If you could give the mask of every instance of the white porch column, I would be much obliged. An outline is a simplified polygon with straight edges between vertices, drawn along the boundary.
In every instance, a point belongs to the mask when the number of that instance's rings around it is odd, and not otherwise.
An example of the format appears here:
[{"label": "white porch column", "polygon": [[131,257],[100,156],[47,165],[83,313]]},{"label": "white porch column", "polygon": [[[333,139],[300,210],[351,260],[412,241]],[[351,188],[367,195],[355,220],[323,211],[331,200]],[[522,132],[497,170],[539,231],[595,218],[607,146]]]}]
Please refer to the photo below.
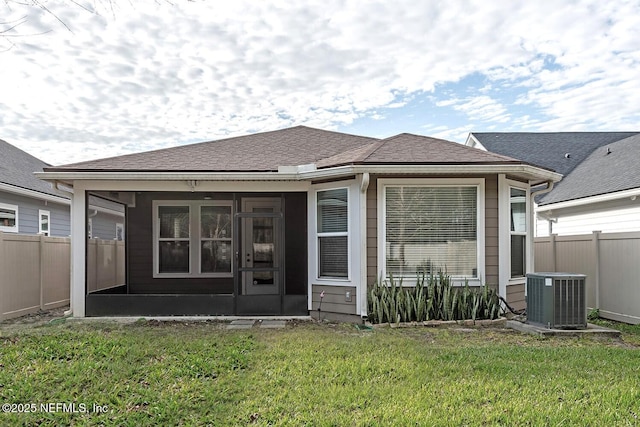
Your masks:
[{"label": "white porch column", "polygon": [[86,193],[84,189],[75,186],[73,192],[71,207],[71,292],[70,296],[71,300],[71,308],[74,317],[85,317],[86,271],[86,197]]}]

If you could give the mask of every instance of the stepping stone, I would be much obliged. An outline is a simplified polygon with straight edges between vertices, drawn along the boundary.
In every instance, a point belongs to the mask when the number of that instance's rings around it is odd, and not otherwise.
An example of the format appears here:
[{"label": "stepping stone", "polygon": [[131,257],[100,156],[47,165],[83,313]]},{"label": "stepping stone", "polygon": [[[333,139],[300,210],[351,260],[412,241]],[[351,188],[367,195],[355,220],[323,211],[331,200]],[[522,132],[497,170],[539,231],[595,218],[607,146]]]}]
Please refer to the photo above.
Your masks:
[{"label": "stepping stone", "polygon": [[255,320],[246,320],[242,319],[240,320],[236,320],[232,321],[229,325],[227,325],[226,329],[236,329],[234,330],[243,329],[250,329],[254,326]]},{"label": "stepping stone", "polygon": [[263,320],[260,324],[260,328],[277,329],[285,328],[286,324],[286,320]]}]

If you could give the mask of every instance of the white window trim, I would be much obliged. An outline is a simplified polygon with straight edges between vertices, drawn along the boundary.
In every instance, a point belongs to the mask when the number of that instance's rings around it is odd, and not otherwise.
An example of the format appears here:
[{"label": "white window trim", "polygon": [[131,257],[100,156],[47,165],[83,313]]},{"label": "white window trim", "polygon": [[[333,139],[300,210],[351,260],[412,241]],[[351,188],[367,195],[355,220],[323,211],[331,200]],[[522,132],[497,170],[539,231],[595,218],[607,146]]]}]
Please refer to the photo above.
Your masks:
[{"label": "white window trim", "polygon": [[[377,195],[378,237],[377,241],[378,247],[377,256],[378,268],[381,277],[387,279],[385,250],[386,246],[386,186],[393,186],[449,187],[477,187],[476,215],[477,229],[477,277],[473,278],[455,276],[451,277],[453,285],[463,285],[467,283],[471,286],[479,286],[485,283],[485,178],[480,178],[391,178],[377,180]],[[403,277],[403,284],[408,285],[415,285],[415,277]]]},{"label": "white window trim", "polygon": [[[348,286],[360,287],[361,261],[362,253],[360,247],[361,239],[366,239],[365,235],[360,237],[360,195],[359,191],[360,185],[356,179],[351,179],[339,181],[315,184],[307,191],[307,245],[308,261],[309,307],[311,307],[312,291],[312,285],[335,286],[341,287]],[[317,228],[317,192],[341,188],[347,188],[348,194],[348,278],[319,278],[319,262]]]},{"label": "white window trim", "polygon": [[[200,246],[202,241],[200,225],[201,221],[201,207],[206,206],[227,206],[231,208],[231,216],[233,219],[233,201],[229,200],[154,200],[152,203],[152,213],[153,217],[152,228],[153,252],[153,278],[224,278],[233,277],[235,265],[234,255],[234,235],[233,220],[231,226],[231,271],[227,273],[201,273],[201,253]],[[182,239],[189,242],[189,273],[159,273],[159,242],[161,241],[159,235],[159,226],[158,209],[163,206],[185,206],[189,207],[189,238]],[[176,239],[162,239],[164,240],[176,241]]]},{"label": "white window trim", "polygon": [[[509,179],[503,174],[498,175],[498,195],[499,205],[498,209],[499,225],[499,294],[506,298],[507,290],[507,286],[524,284],[526,281],[526,273],[530,273],[533,262],[533,252],[532,248],[533,242],[531,207],[530,187],[528,183]],[[510,217],[511,213],[510,198],[510,188],[516,188],[526,191],[526,207],[527,229],[525,246],[526,250],[526,256],[525,277],[511,278],[511,244]]]},{"label": "white window trim", "polygon": [[[39,234],[42,234],[47,236],[51,236],[51,218],[50,211],[46,210],[39,210],[38,213],[38,218]],[[46,216],[47,218],[48,230],[44,231],[42,226],[43,226],[42,216]]]},{"label": "white window trim", "polygon": [[[509,226],[508,230],[509,234],[509,280],[510,284],[524,283],[526,279],[526,274],[529,268],[529,251],[528,247],[530,238],[529,233],[530,220],[529,217],[529,193],[528,186],[523,187],[522,184],[515,181],[508,181],[508,185],[507,190],[509,194]],[[511,218],[511,189],[515,189],[525,191],[525,232],[520,232],[512,231],[510,226]],[[512,276],[511,267],[511,237],[512,235],[525,236],[525,243],[524,247],[525,251],[524,258],[525,265],[523,276],[515,277]]]},{"label": "white window trim", "polygon": [[[315,252],[314,256],[315,262],[315,280],[321,282],[325,281],[336,282],[351,282],[351,276],[352,272],[351,263],[352,258],[351,243],[351,232],[352,226],[351,222],[352,208],[352,195],[349,186],[341,185],[328,185],[327,187],[321,186],[315,189],[313,193],[313,212],[314,220],[312,224],[314,228],[315,242]],[[317,230],[317,207],[318,193],[331,190],[340,190],[344,188],[347,192],[347,232],[337,232],[319,233]],[[320,237],[342,237],[347,236],[347,277],[340,277],[320,276]]]},{"label": "white window trim", "polygon": [[19,209],[17,205],[15,205],[0,203],[0,208],[11,210],[15,211],[15,225],[13,226],[5,226],[1,224],[0,225],[0,231],[4,232],[17,233],[19,232]]}]

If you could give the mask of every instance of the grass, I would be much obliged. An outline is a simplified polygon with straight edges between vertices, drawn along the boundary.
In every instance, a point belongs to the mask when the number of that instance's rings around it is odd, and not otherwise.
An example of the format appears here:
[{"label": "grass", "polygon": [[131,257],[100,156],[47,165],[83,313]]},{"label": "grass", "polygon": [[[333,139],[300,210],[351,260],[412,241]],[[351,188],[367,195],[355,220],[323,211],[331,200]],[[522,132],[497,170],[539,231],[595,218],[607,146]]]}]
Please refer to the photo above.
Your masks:
[{"label": "grass", "polygon": [[635,346],[623,342],[582,339],[544,339],[501,330],[481,329],[382,328],[362,333],[350,325],[300,325],[282,330],[225,331],[214,324],[169,324],[142,322],[131,325],[93,325],[71,322],[0,334],[0,403],[78,403],[107,405],[107,413],[37,413],[0,414],[0,425],[95,425],[120,426],[169,425],[548,425],[635,425],[640,424],[640,351]]},{"label": "grass", "polygon": [[620,331],[624,334],[625,341],[636,346],[640,346],[640,324],[634,325],[618,322],[601,318],[593,319],[588,322],[593,323],[606,327],[616,329]]}]

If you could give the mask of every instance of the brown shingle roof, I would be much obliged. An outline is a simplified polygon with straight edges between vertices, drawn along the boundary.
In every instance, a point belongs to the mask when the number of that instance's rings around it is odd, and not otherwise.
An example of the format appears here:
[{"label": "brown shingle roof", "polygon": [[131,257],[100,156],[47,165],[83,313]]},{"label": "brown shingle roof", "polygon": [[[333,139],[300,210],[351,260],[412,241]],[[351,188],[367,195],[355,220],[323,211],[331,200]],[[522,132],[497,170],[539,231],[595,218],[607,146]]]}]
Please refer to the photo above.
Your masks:
[{"label": "brown shingle roof", "polygon": [[279,166],[288,166],[308,164],[359,147],[368,146],[378,139],[300,126],[292,128],[170,148],[48,168],[47,171],[165,171],[205,171],[218,172],[277,171]]},{"label": "brown shingle roof", "polygon": [[404,133],[374,143],[367,146],[356,148],[322,160],[317,163],[318,168],[352,164],[471,164],[522,163],[521,161],[505,156],[473,148],[455,142],[429,137]]},{"label": "brown shingle roof", "polygon": [[509,157],[473,148],[453,142],[429,137],[405,133],[382,140],[311,128],[302,126],[292,128],[158,150],[48,168],[47,172],[68,171],[96,171],[125,172],[129,171],[180,172],[254,172],[277,171],[279,166],[291,166],[315,163],[318,168],[355,164],[489,164],[523,163]]}]

